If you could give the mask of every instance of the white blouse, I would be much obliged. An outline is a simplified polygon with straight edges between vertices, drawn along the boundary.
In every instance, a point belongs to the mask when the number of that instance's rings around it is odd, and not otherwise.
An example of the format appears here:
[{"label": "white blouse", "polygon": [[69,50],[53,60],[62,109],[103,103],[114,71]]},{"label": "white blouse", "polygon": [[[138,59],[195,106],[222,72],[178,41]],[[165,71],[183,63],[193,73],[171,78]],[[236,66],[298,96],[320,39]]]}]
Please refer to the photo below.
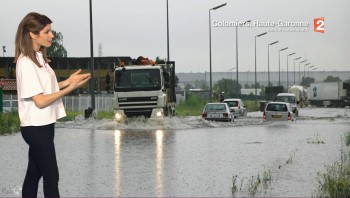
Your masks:
[{"label": "white blouse", "polygon": [[43,56],[41,52],[37,52],[36,56],[38,61],[43,67],[38,67],[31,59],[26,56],[21,55],[17,61],[16,66],[17,93],[18,95],[18,110],[20,121],[20,127],[31,126],[41,126],[51,124],[56,122],[60,118],[64,117],[66,115],[62,100],[61,98],[56,101],[50,105],[46,107],[41,109],[37,107],[32,99],[32,97],[42,93],[45,95],[51,94],[59,91],[59,88],[55,73],[49,65],[44,61]]}]

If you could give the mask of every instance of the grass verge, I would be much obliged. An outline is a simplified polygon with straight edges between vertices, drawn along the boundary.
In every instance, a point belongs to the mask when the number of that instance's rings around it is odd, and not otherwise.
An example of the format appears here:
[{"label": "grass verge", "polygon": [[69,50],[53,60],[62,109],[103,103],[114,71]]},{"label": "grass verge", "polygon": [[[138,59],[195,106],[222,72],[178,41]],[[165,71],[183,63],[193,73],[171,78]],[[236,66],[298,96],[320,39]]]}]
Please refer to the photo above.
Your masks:
[{"label": "grass verge", "polygon": [[[200,116],[202,113],[204,107],[209,101],[206,100],[199,97],[200,96],[193,95],[189,95],[189,96],[186,101],[181,101],[179,105],[176,108],[176,115],[181,116]],[[244,103],[247,107],[248,112],[257,111],[259,111],[259,103],[258,103],[255,101],[244,101]]]},{"label": "grass verge", "polygon": [[318,175],[319,182],[319,186],[317,190],[318,197],[350,197],[350,150],[348,146],[350,145],[349,141],[350,137],[350,132],[346,132],[344,140],[346,147],[341,148],[341,157],[340,161],[335,162],[331,165],[326,166],[326,172],[319,172]]},{"label": "grass verge", "polygon": [[[113,112],[105,111],[99,111],[98,113],[97,111],[94,117],[96,120],[109,119],[113,119],[114,115],[114,113]],[[85,115],[81,112],[66,112],[67,116],[66,116],[58,120],[62,122],[68,121],[72,121],[76,119],[75,118],[79,116],[83,116]]]},{"label": "grass verge", "polygon": [[201,115],[204,107],[207,102],[206,100],[202,99],[195,95],[189,95],[189,96],[186,101],[181,101],[179,105],[176,108],[176,115],[179,116],[196,116]]}]

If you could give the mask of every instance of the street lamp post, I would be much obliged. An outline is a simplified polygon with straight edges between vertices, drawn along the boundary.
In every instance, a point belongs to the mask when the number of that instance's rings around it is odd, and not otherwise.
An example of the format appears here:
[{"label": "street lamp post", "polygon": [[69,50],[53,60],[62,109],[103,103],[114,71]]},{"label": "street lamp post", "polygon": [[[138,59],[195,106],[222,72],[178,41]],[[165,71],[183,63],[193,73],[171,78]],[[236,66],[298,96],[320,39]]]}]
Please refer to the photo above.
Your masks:
[{"label": "street lamp post", "polygon": [[[91,105],[93,111],[95,108],[95,101],[94,84],[94,61],[93,44],[93,34],[92,17],[92,0],[89,1],[90,15],[90,47],[91,57],[90,70],[91,76],[90,83],[91,101]],[[90,115],[87,117],[90,117],[91,113]]]},{"label": "street lamp post", "polygon": [[311,70],[313,71],[317,69],[317,67],[315,67]]},{"label": "street lamp post", "polygon": [[280,41],[274,41],[276,42],[269,43],[268,46],[268,85],[269,87],[271,83],[270,80],[270,68],[269,53],[269,48],[270,46],[275,44],[279,42]]},{"label": "street lamp post", "polygon": [[280,72],[280,52],[285,50],[289,48],[287,47],[284,48],[279,50],[279,87],[281,85],[280,78],[281,77]]},{"label": "street lamp post", "polygon": [[267,34],[267,32],[263,32],[265,33],[262,33],[258,35],[255,36],[255,96],[257,99],[257,63],[256,59],[257,61],[256,54],[256,38]]},{"label": "street lamp post", "polygon": [[[237,66],[236,75],[236,82],[237,80],[236,87],[237,92],[238,90],[237,94],[237,98],[239,96],[238,83],[239,85],[238,76],[238,26],[236,26],[236,68]],[[249,20],[243,23],[244,26],[246,23],[250,23],[251,20]]]},{"label": "street lamp post", "polygon": [[311,66],[309,66],[308,69],[308,77],[310,77],[309,72],[310,68],[313,68],[315,66],[313,65]]},{"label": "street lamp post", "polygon": [[209,50],[210,66],[210,102],[212,102],[212,65],[211,48],[211,10],[215,10],[227,5],[225,2],[224,4],[222,4],[213,8],[209,9]]},{"label": "street lamp post", "polygon": [[295,70],[296,72],[295,67],[295,61],[301,59],[301,57],[297,57],[299,58],[294,59],[294,86],[296,83],[295,75],[296,77],[295,72],[296,74]]},{"label": "street lamp post", "polygon": [[300,78],[301,74],[300,76],[301,71],[300,68],[300,64],[306,62],[308,60],[306,59],[303,61],[299,62],[299,84],[301,84],[301,80]]},{"label": "street lamp post", "polygon": [[234,67],[226,71],[231,71],[231,81],[233,81],[232,75],[233,76],[232,74],[234,69],[236,69],[236,67]]},{"label": "street lamp post", "polygon": [[[8,78],[9,74],[8,64],[6,62],[6,68],[5,77]],[[3,46],[3,57],[4,59],[4,55],[6,51],[6,46]],[[0,102],[2,102],[1,100]],[[1,114],[1,110],[0,112]]]},{"label": "street lamp post", "polygon": [[248,82],[248,78],[250,70],[248,70],[247,73],[247,77],[246,84],[249,85]]},{"label": "street lamp post", "polygon": [[304,65],[304,76],[303,76],[305,79],[306,75],[306,69],[305,69],[307,65],[310,65],[312,63],[307,63],[305,64]]},{"label": "street lamp post", "polygon": [[289,56],[295,55],[297,53],[293,52],[295,53],[288,54],[287,57],[287,90],[289,86],[289,69],[288,67],[289,63],[289,59],[288,61]]},{"label": "street lamp post", "polygon": [[4,57],[4,53],[6,53],[6,46],[3,46],[3,59]]},{"label": "street lamp post", "polygon": [[[170,49],[169,44],[169,13],[168,0],[166,1],[166,5],[167,9],[166,7],[167,13],[167,61],[170,61],[170,51],[169,47]],[[169,72],[169,67],[168,70]]]}]

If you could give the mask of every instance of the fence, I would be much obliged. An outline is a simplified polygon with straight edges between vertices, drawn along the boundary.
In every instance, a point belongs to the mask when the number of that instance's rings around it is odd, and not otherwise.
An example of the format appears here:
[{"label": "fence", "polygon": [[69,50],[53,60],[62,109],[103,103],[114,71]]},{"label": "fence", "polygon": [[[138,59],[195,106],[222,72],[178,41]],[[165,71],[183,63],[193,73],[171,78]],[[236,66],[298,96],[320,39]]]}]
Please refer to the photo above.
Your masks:
[{"label": "fence", "polygon": [[[81,95],[77,96],[66,96],[62,98],[66,111],[79,112],[84,112],[84,110],[91,106],[91,96],[89,95]],[[114,95],[110,94],[104,94],[102,95],[98,94],[100,95],[95,95],[95,109],[97,112],[100,111],[113,111],[112,96]],[[17,105],[17,95],[4,95],[4,99],[3,104],[5,112],[6,111],[16,110],[18,106]]]},{"label": "fence", "polygon": [[18,106],[17,99],[17,95],[3,95],[3,107],[4,111],[7,111],[16,110]]},{"label": "fence", "polygon": [[[75,112],[84,112],[84,110],[91,106],[91,96],[89,95],[83,95],[81,94],[77,96],[66,96],[62,98],[66,111]],[[114,111],[113,106],[113,94],[96,94],[95,97],[95,110],[96,112],[103,111],[108,111],[112,112]],[[3,107],[5,111],[17,110],[17,95],[4,95]],[[176,95],[177,99],[177,106],[181,100],[184,100],[184,97],[178,94]]]}]

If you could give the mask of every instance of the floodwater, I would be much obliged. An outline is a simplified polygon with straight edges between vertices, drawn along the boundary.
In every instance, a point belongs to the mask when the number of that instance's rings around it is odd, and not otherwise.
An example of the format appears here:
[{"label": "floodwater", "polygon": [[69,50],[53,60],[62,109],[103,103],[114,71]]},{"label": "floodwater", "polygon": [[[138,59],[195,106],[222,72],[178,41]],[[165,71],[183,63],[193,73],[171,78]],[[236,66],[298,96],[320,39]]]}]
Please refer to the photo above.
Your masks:
[{"label": "floodwater", "polygon": [[[341,138],[345,133],[350,131],[349,109],[329,109],[319,111],[302,109],[303,116],[298,121],[291,123],[265,123],[260,121],[261,112],[252,112],[248,118],[236,119],[234,123],[219,123],[203,121],[200,117],[190,117],[166,119],[162,122],[145,120],[133,120],[127,123],[119,124],[109,120],[95,121],[76,120],[75,122],[57,124],[55,140],[60,176],[60,192],[62,197],[168,197],[231,197],[232,177],[237,176],[236,184],[238,191],[233,195],[237,197],[251,196],[252,189],[251,184],[255,182],[258,175],[261,180],[265,174],[272,180],[265,188],[259,187],[256,192],[256,196],[283,197],[309,197],[315,194],[318,184],[317,173],[326,169],[325,165],[330,165],[339,159],[342,147]],[[0,137],[1,150],[0,155],[1,162],[0,175],[0,197],[16,196],[13,190],[21,186],[25,174],[27,162],[27,147],[20,134]],[[42,187],[40,183],[39,196],[43,196]]]}]

